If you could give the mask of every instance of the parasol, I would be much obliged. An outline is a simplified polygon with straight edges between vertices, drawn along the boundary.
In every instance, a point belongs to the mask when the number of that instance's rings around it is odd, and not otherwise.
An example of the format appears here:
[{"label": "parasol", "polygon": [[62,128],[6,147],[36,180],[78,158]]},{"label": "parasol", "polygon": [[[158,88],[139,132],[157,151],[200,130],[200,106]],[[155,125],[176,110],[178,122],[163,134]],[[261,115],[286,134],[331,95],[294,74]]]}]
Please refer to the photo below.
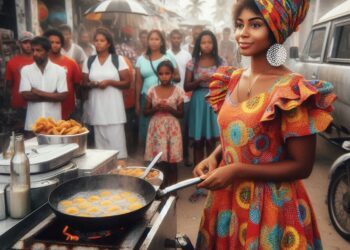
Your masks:
[{"label": "parasol", "polygon": [[105,0],[91,7],[86,11],[85,11],[84,15],[88,15],[92,13],[123,13],[130,14],[145,15],[145,16],[149,15],[149,14],[145,7],[140,3],[134,0]]}]

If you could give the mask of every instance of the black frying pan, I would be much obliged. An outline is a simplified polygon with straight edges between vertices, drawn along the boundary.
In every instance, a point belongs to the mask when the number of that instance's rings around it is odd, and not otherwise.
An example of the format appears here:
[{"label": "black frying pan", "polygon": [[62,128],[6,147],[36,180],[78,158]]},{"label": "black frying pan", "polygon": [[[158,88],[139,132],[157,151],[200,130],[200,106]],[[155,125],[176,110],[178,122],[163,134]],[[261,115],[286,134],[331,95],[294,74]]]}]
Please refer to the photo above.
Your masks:
[{"label": "black frying pan", "polygon": [[[90,229],[103,229],[110,228],[117,225],[124,225],[141,218],[145,213],[155,198],[163,196],[173,191],[199,183],[201,180],[199,177],[186,180],[156,192],[155,188],[148,182],[140,178],[130,176],[116,175],[93,175],[95,176],[90,176],[73,179],[60,185],[51,192],[48,203],[58,218],[60,222],[73,226],[76,228]],[[122,189],[126,191],[134,192],[140,195],[145,199],[146,203],[143,207],[125,214],[102,217],[86,217],[71,215],[63,213],[58,210],[58,203],[63,200],[71,198],[74,195],[80,192],[101,190],[102,189]]]}]

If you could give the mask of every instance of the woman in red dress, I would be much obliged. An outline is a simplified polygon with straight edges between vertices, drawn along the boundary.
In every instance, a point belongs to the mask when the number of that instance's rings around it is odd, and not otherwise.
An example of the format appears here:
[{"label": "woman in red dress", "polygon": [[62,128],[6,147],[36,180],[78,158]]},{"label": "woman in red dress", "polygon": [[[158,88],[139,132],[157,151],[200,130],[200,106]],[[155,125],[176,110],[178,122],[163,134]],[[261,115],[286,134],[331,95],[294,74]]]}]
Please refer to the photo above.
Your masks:
[{"label": "woman in red dress", "polygon": [[308,0],[241,0],[234,7],[235,36],[242,55],[251,57],[251,66],[246,69],[220,68],[214,76],[214,80],[210,85],[208,100],[211,105],[218,113],[221,143],[212,154],[197,165],[194,171],[195,176],[201,176],[204,180],[198,187],[211,190],[204,210],[197,242],[197,249],[322,249],[321,241],[312,207],[301,179],[308,177],[312,170],[315,156],[316,134],[326,129],[332,120],[329,113],[332,109],[331,104],[335,99],[335,95],[331,93],[333,87],[330,83],[316,80],[308,81],[279,63],[279,56],[268,51],[273,44],[281,45],[291,33],[295,31],[306,15],[309,5]]}]

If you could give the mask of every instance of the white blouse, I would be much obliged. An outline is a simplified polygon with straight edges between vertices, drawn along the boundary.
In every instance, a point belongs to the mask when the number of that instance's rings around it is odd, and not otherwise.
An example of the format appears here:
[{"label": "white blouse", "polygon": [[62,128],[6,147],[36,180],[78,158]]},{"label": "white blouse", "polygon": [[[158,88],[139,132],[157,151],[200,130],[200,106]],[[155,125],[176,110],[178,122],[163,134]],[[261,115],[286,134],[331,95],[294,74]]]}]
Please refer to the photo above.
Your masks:
[{"label": "white blouse", "polygon": [[[122,92],[120,89],[110,86],[104,89],[94,88],[89,91],[88,99],[84,108],[84,121],[91,125],[109,125],[126,123],[126,117],[124,105]],[[90,82],[91,81],[113,80],[118,81],[120,80],[119,73],[112,61],[111,55],[109,55],[106,61],[101,65],[97,56],[92,64],[89,72],[86,59],[84,63],[82,71],[89,75]],[[119,63],[119,72],[128,68],[128,66],[122,57],[118,55]]]}]

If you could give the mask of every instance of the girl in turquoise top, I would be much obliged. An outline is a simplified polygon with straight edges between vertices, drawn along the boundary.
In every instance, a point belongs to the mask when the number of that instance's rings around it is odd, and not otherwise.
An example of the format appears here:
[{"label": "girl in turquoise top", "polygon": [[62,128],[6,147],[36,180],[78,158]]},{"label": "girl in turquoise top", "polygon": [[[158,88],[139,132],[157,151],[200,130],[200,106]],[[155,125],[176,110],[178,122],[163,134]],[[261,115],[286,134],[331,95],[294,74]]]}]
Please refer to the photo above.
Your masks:
[{"label": "girl in turquoise top", "polygon": [[140,110],[144,110],[145,105],[146,101],[146,96],[149,89],[154,86],[158,85],[158,79],[156,70],[160,62],[167,60],[170,60],[176,69],[175,72],[173,81],[178,82],[180,81],[180,78],[175,59],[174,57],[166,53],[166,43],[164,38],[162,34],[159,30],[153,30],[149,32],[147,39],[148,46],[146,52],[137,59],[136,66],[136,112],[139,116],[139,137],[141,141],[141,145],[144,145],[146,139],[149,121],[149,118],[144,116]]}]

